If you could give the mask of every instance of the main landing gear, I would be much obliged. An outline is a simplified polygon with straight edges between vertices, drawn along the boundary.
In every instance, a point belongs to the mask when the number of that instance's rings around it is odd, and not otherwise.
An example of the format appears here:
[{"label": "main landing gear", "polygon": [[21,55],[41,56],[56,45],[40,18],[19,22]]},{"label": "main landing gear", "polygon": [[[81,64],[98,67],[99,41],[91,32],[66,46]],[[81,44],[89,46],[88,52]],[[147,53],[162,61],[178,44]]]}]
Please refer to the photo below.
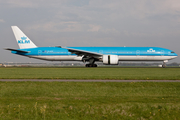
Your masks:
[{"label": "main landing gear", "polygon": [[86,64],[86,67],[97,67],[97,64],[94,64],[95,60],[96,59],[91,58],[89,61],[89,64]]},{"label": "main landing gear", "polygon": [[97,64],[86,64],[86,67],[97,67]]}]

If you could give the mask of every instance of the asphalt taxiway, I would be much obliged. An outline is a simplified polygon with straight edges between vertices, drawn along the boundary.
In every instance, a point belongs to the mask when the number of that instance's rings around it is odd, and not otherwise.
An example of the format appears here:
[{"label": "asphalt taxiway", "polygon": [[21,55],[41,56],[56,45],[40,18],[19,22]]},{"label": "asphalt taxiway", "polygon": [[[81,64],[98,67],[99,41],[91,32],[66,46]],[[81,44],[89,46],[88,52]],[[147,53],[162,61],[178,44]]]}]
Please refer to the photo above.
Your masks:
[{"label": "asphalt taxiway", "polygon": [[36,82],[180,82],[180,80],[72,80],[58,79],[0,79],[1,82],[29,82],[27,81]]}]

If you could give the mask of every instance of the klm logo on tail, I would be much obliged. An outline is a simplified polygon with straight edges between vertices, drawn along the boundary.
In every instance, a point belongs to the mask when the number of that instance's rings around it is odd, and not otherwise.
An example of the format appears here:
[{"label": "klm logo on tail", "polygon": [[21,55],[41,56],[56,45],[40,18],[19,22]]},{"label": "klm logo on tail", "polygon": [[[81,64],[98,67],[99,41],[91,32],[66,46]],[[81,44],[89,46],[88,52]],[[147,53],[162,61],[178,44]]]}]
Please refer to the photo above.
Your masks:
[{"label": "klm logo on tail", "polygon": [[21,40],[18,40],[18,44],[30,44],[30,40],[25,40],[28,38],[26,37],[21,37]]}]

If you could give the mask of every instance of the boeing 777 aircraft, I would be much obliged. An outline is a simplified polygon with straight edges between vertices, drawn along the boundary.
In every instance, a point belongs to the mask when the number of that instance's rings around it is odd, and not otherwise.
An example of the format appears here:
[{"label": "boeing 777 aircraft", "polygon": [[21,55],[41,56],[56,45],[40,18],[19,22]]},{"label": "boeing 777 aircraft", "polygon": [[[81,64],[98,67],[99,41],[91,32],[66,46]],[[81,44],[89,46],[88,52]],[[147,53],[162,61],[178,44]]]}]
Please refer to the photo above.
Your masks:
[{"label": "boeing 777 aircraft", "polygon": [[9,50],[14,54],[20,55],[43,60],[54,61],[78,61],[89,62],[89,64],[86,64],[86,67],[97,67],[97,64],[95,64],[96,61],[103,62],[103,64],[108,65],[118,65],[119,61],[161,61],[163,62],[162,67],[165,67],[166,65],[165,63],[169,60],[173,59],[177,57],[177,54],[171,50],[163,48],[157,47],[63,47],[59,46],[55,47],[37,47],[20,29],[16,26],[12,26],[12,29],[14,33],[15,37],[20,48],[21,49],[16,49],[6,48],[6,50]]}]

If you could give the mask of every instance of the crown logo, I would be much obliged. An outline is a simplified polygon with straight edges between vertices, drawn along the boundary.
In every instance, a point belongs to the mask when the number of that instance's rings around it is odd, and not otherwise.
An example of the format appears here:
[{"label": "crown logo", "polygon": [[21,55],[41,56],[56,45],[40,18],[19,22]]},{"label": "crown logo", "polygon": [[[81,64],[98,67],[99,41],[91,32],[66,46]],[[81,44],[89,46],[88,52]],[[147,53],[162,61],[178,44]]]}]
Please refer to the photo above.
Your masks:
[{"label": "crown logo", "polygon": [[21,37],[22,40],[26,40],[27,38],[28,37],[23,37],[25,36]]},{"label": "crown logo", "polygon": [[155,49],[154,51],[151,47],[151,49],[147,50],[147,52],[155,52]]}]

